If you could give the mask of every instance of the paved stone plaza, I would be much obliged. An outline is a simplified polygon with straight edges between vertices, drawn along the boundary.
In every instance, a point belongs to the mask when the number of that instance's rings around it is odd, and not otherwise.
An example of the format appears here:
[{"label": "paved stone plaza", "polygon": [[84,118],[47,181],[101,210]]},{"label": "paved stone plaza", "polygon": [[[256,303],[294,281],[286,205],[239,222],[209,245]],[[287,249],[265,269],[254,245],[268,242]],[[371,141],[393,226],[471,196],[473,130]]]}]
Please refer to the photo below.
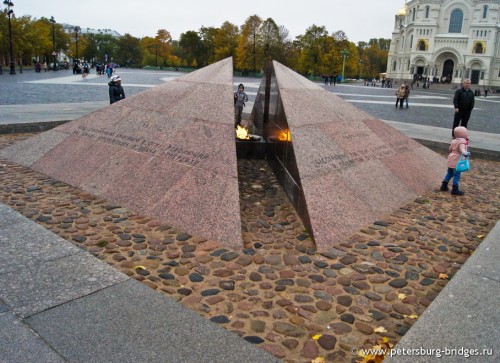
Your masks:
[{"label": "paved stone plaza", "polygon": [[[0,160],[0,201],[77,246],[105,261],[118,270],[169,297],[286,362],[308,362],[322,356],[327,363],[351,361],[353,348],[370,348],[381,343],[384,337],[392,344],[396,344],[437,296],[497,222],[500,214],[499,161],[474,160],[474,169],[464,176],[461,185],[466,193],[462,198],[438,191],[440,180],[436,180],[436,189],[409,202],[397,210],[362,228],[329,253],[319,254],[267,164],[262,161],[239,160],[238,167],[244,250],[240,253],[224,247],[213,241],[98,198],[24,167]],[[394,109],[394,90],[359,86],[341,85],[330,89],[345,99],[381,119],[446,128],[452,123],[451,91],[414,91],[408,109]],[[85,80],[63,71],[52,74],[25,74],[10,78],[3,74],[0,83],[3,104],[102,102],[107,100],[107,77],[91,77]],[[178,74],[147,71],[120,70],[127,96],[178,76]],[[475,102],[478,109],[469,122],[472,130],[498,134],[500,128],[494,116],[500,102],[497,96]],[[234,79],[235,84],[244,83],[252,102],[259,85],[259,79]],[[0,135],[0,148],[29,137],[29,135]]]},{"label": "paved stone plaza", "polygon": [[[379,119],[450,129],[453,121],[453,108],[452,103],[453,93],[452,89],[438,90],[424,90],[416,88],[411,91],[409,102],[410,109],[395,109],[395,88],[390,89],[377,87],[371,87],[349,84],[344,84],[335,86],[324,86],[329,90]],[[109,102],[107,82],[107,77],[93,74],[84,79],[79,75],[74,75],[69,71],[62,71],[42,73],[26,72],[13,76],[5,74],[0,77],[0,106],[8,105],[45,104],[91,102],[104,102],[100,107]],[[476,97],[476,106],[469,122],[469,130],[496,134],[500,134],[500,123],[497,114],[500,109],[500,94],[491,94],[487,97]],[[184,73],[128,69],[119,69],[115,72],[122,77],[126,95],[135,94],[183,75]],[[234,79],[235,89],[238,83],[245,83],[245,90],[250,97],[245,112],[250,113],[260,82],[259,78],[236,78]]]}]

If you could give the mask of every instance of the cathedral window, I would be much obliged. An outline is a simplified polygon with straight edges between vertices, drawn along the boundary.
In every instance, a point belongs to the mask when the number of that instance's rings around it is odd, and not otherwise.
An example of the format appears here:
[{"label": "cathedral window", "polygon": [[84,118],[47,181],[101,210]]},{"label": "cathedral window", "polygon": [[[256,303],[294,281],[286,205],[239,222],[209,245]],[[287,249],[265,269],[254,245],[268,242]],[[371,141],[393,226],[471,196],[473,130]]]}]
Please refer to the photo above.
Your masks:
[{"label": "cathedral window", "polygon": [[426,6],[425,9],[425,18],[429,18],[430,6]]},{"label": "cathedral window", "polygon": [[488,7],[486,4],[483,8],[483,19],[486,19],[488,11]]},{"label": "cathedral window", "polygon": [[462,10],[458,9],[454,9],[451,13],[450,21],[449,26],[449,33],[461,33],[462,27],[463,18],[463,14]]}]

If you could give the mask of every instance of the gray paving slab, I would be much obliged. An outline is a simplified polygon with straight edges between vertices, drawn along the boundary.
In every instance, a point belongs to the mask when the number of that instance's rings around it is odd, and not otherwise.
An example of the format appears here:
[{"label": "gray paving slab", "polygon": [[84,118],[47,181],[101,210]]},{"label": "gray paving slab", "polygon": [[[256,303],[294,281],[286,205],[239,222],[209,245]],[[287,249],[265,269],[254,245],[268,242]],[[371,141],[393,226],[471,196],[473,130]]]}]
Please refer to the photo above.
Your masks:
[{"label": "gray paving slab", "polygon": [[30,362],[53,363],[66,362],[63,358],[46,344],[30,327],[19,319],[11,312],[7,312],[1,313],[0,309],[0,362],[5,363],[23,363]]},{"label": "gray paving slab", "polygon": [[[22,222],[26,219],[25,218],[13,209],[2,203],[0,203],[0,228]],[[0,171],[3,168],[0,164]]]},{"label": "gray paving slab", "polygon": [[30,221],[18,214],[17,218],[13,218],[9,212],[0,211],[0,219],[5,218],[13,223],[9,225],[0,225],[1,230],[0,237],[0,275],[11,272],[32,268],[42,263],[59,259],[63,257],[81,253],[80,249],[63,239],[56,236],[44,228]]},{"label": "gray paving slab", "polygon": [[51,345],[67,359],[72,362],[171,362],[196,363],[203,362],[230,363],[239,362],[252,363],[278,362],[278,359],[258,349],[237,336],[214,324],[135,280],[130,280],[28,318],[27,323]]},{"label": "gray paving slab", "polygon": [[125,281],[129,278],[88,253],[82,251],[76,254],[38,263],[32,266],[0,275],[0,296],[13,312],[23,318],[27,317],[100,290],[106,287]]},{"label": "gray paving slab", "polygon": [[437,360],[445,362],[491,363],[500,361],[498,342],[500,335],[500,313],[498,307],[498,298],[500,294],[500,281],[498,277],[498,267],[500,222],[495,227],[481,244],[478,249],[440,293],[433,302],[393,349],[393,357],[386,358],[383,362],[394,363],[426,363]]},{"label": "gray paving slab", "polygon": [[[466,273],[459,281],[452,280],[399,342],[394,349],[392,358],[388,358],[383,362],[392,363],[425,363],[435,361],[438,357],[440,362],[495,363],[500,362],[500,356],[498,350],[498,339],[500,335],[500,317],[498,313],[498,296],[500,296],[500,283],[486,278]],[[467,356],[466,352],[460,353],[460,349],[470,352],[474,349],[478,349],[479,356]],[[403,356],[403,348],[408,353]],[[422,349],[427,354],[421,354]]]},{"label": "gray paving slab", "polygon": [[466,264],[461,269],[461,271],[474,274],[494,280],[500,283],[500,227],[500,222],[497,222],[496,226],[489,232],[485,240],[481,243],[480,248],[475,251],[472,256],[468,259]]},{"label": "gray paving slab", "polygon": [[29,121],[45,122],[46,121],[63,121],[72,120],[109,105],[109,101],[96,101],[94,102],[64,103],[46,104],[20,105],[0,105],[0,113],[3,113],[2,118],[9,119],[9,123],[12,124],[25,123]]}]

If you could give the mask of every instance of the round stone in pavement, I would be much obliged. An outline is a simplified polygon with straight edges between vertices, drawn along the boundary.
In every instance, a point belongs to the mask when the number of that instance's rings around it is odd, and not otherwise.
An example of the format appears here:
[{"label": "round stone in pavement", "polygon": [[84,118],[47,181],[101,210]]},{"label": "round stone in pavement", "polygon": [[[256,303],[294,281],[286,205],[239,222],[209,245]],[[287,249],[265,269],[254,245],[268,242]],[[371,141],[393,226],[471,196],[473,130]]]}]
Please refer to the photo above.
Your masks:
[{"label": "round stone in pavement", "polygon": [[265,341],[261,338],[257,336],[247,336],[243,338],[243,339],[253,344],[260,344],[264,342]]},{"label": "round stone in pavement", "polygon": [[210,322],[211,321],[218,324],[224,324],[229,322],[229,320],[227,316],[223,315],[217,315],[219,316],[215,316],[211,318],[210,317]]},{"label": "round stone in pavement", "polygon": [[407,281],[404,279],[396,279],[389,282],[389,285],[395,288],[402,288],[406,286],[407,285]]},{"label": "round stone in pavement", "polygon": [[192,236],[187,233],[179,233],[176,237],[177,240],[180,241],[185,241],[189,240]]},{"label": "round stone in pavement", "polygon": [[189,276],[190,281],[193,282],[200,282],[204,281],[204,277],[201,275],[197,273],[191,273]]},{"label": "round stone in pavement", "polygon": [[318,340],[318,343],[323,349],[330,350],[334,349],[337,341],[336,337],[332,335],[327,334],[323,334]]}]

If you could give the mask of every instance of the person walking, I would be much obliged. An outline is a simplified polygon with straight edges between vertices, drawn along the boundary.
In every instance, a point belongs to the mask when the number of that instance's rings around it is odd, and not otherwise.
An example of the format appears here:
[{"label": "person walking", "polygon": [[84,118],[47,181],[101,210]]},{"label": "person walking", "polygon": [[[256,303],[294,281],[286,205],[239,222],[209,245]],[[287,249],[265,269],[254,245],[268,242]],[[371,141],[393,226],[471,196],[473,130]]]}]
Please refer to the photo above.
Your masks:
[{"label": "person walking", "polygon": [[243,108],[248,100],[248,96],[247,95],[244,91],[244,85],[239,83],[238,87],[238,91],[234,91],[234,102],[235,122],[235,126],[233,127],[237,128],[237,126],[241,126],[241,119]]},{"label": "person walking", "polygon": [[468,122],[475,103],[474,92],[470,88],[471,83],[470,79],[465,79],[463,83],[461,88],[456,90],[454,95],[453,102],[455,110],[453,126],[452,131],[452,137],[455,137],[454,132],[455,128],[459,126],[467,127]]},{"label": "person walking", "polygon": [[[408,101],[410,93],[410,89],[409,85],[405,85],[404,99],[406,104],[406,108],[409,108]],[[402,105],[402,100],[401,102],[401,107]]]},{"label": "person walking", "polygon": [[109,89],[110,104],[112,104],[123,99],[125,99],[125,94],[122,86],[121,85],[121,79],[119,76],[115,75],[116,76],[112,76],[110,82],[108,83]]},{"label": "person walking", "polygon": [[451,194],[460,196],[465,194],[464,192],[459,190],[459,183],[461,175],[461,172],[456,170],[456,167],[458,162],[462,156],[467,157],[471,156],[468,150],[468,143],[467,130],[465,127],[459,126],[454,129],[455,139],[453,139],[449,147],[449,153],[447,161],[447,165],[448,169],[440,188],[441,191],[449,191],[448,184],[453,177],[453,181]]}]

